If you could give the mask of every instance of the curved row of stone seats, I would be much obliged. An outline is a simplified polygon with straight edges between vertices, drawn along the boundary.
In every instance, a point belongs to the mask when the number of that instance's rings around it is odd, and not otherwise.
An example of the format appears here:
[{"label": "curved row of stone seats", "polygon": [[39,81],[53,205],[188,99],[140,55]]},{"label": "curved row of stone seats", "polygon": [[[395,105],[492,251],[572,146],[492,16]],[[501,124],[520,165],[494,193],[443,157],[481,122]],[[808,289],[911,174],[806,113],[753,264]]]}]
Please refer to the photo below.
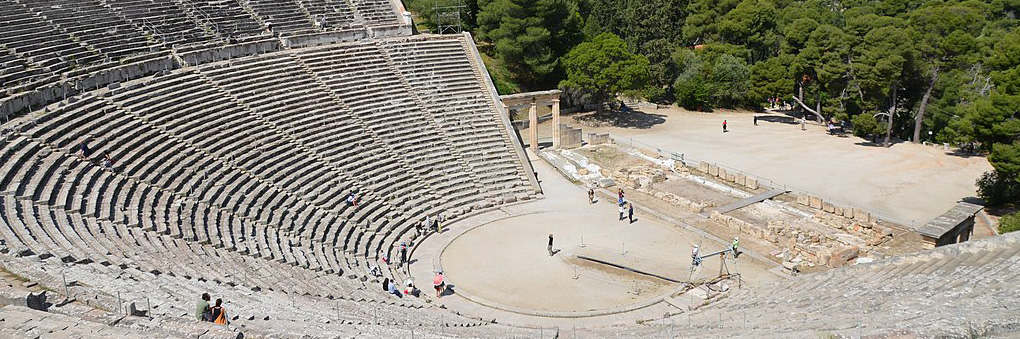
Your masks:
[{"label": "curved row of stone seats", "polygon": [[368,127],[374,135],[385,142],[422,180],[430,193],[423,196],[421,202],[416,204],[426,210],[438,206],[465,206],[477,201],[480,189],[474,176],[464,163],[463,159],[451,152],[452,148],[448,141],[443,139],[430,115],[422,109],[402,79],[390,65],[381,49],[373,42],[317,48],[297,54],[310,70],[318,76],[350,111]]},{"label": "curved row of stone seats", "polygon": [[[281,328],[275,331],[255,331],[237,326],[226,327],[209,323],[198,323],[184,317],[168,319],[164,317],[152,320],[142,317],[121,318],[115,315],[99,311],[87,312],[79,316],[35,310],[26,307],[9,305],[0,308],[0,336],[14,338],[97,338],[102,337],[146,339],[184,337],[195,337],[219,339],[240,338],[239,333],[246,337],[307,334],[313,337],[420,338],[533,338],[551,334],[552,330],[543,331],[536,329],[506,327],[501,325],[462,327],[418,327],[406,328],[383,325],[355,325],[353,321],[334,321],[335,325],[327,327],[324,331],[319,329],[305,329],[280,321]],[[118,319],[117,323],[113,325],[100,322],[107,319]]]},{"label": "curved row of stone seats", "polygon": [[264,27],[259,23],[235,1],[184,0],[179,0],[183,7],[196,14],[197,20],[205,22],[206,26],[210,26],[218,33],[226,37],[238,37],[259,35],[264,33]]},{"label": "curved row of stone seats", "polygon": [[[486,203],[479,201],[484,198],[481,183],[466,165],[466,159],[457,153],[441,133],[433,118],[422,107],[400,75],[393,68],[377,44],[370,42],[322,47],[296,54],[303,62],[337,97],[340,102],[368,127],[371,132],[390,146],[416,174],[430,193],[409,197],[411,210],[404,209],[405,222],[386,229],[377,230],[367,238],[369,252],[361,254],[368,255],[382,251],[387,257],[394,258],[395,245],[423,216],[444,213],[459,214]],[[379,107],[378,97],[387,98],[383,107]]]},{"label": "curved row of stone seats", "polygon": [[[124,223],[190,240],[213,244],[239,251],[317,270],[329,267],[326,271],[340,271],[341,266],[333,256],[311,254],[316,250],[301,246],[300,241],[279,230],[238,218],[225,210],[211,208],[206,204],[178,198],[170,194],[162,194],[158,189],[114,175],[95,166],[71,162],[67,171],[81,173],[74,180],[54,188],[62,190],[58,195],[82,198],[58,202],[57,206],[101,219]],[[13,163],[33,162],[32,166],[12,167],[11,172],[32,171],[34,167],[60,167],[69,157],[54,152],[43,159],[35,161],[14,158]],[[33,191],[31,186],[38,181],[35,177],[51,171],[35,170],[33,174],[8,191],[30,198],[26,193]],[[32,149],[41,150],[34,142],[35,147],[22,154],[30,154]],[[140,217],[134,217],[131,211],[140,211]],[[145,193],[155,192],[154,197],[147,198]],[[130,192],[143,192],[140,198]],[[249,234],[252,240],[246,242],[244,237]],[[29,246],[38,250],[39,246]],[[149,202],[154,206],[145,206]],[[146,222],[137,222],[139,218]]]},{"label": "curved row of stone seats", "polygon": [[156,37],[160,40],[169,44],[183,44],[211,40],[214,36],[211,31],[207,31],[201,24],[190,17],[185,10],[178,6],[174,1],[168,0],[105,0],[108,5],[124,15],[127,19]]},{"label": "curved row of stone seats", "polygon": [[[115,225],[130,227],[312,270],[363,278],[376,252],[393,257],[392,248],[421,218],[452,208],[471,210],[470,203],[484,198],[476,187],[482,187],[457,154],[446,152],[443,160],[422,164],[431,155],[450,147],[441,135],[427,135],[423,128],[410,135],[386,125],[398,121],[413,129],[414,123],[400,115],[426,120],[435,132],[435,123],[378,46],[357,43],[333,47],[366,51],[361,65],[346,64],[340,69],[363,68],[356,81],[367,88],[352,97],[343,88],[330,86],[321,74],[305,67],[304,49],[240,59],[129,81],[114,91],[96,91],[47,108],[49,112],[27,117],[19,135],[4,142],[0,191]],[[29,249],[75,263],[88,253],[60,239],[45,241],[14,235],[18,248]],[[376,89],[399,98],[403,104],[398,114],[369,111],[369,82],[363,72],[378,71],[387,80]],[[75,144],[87,139],[97,155],[109,151],[117,161],[117,172],[103,171],[95,164],[74,160]],[[347,143],[361,143],[363,152],[384,151],[384,156],[346,158],[356,154],[333,150]],[[342,199],[355,189],[364,198],[356,210]],[[316,144],[318,137],[335,129],[341,137],[326,144]],[[367,186],[363,181],[376,177],[401,179]],[[359,100],[356,107],[349,104],[351,97]],[[447,201],[434,198],[441,195],[453,197]],[[416,137],[430,144],[416,145]],[[339,127],[345,120],[354,127]]]},{"label": "curved row of stone seats", "polygon": [[90,50],[67,34],[50,25],[43,17],[37,15],[20,3],[13,0],[1,0],[0,5],[0,22],[4,22],[4,27],[0,32],[0,44],[34,67],[45,70],[53,74],[58,74],[71,68],[100,61],[103,57]]},{"label": "curved row of stone seats", "polygon": [[[30,64],[26,59],[18,57],[14,52],[4,47],[0,46],[0,84],[4,84],[5,87],[13,88],[32,81],[33,79],[37,79],[42,74],[46,73],[46,71]],[[0,91],[0,98],[7,96],[7,91]]]},{"label": "curved row of stone seats", "polygon": [[[233,60],[228,65],[222,64],[203,67],[200,72],[249,108],[307,146],[331,165],[338,167],[341,171],[354,174],[358,183],[373,192],[386,197],[415,196],[421,188],[415,183],[419,180],[411,176],[412,171],[402,163],[390,161],[385,146],[377,142],[375,136],[365,133],[368,129],[356,119],[352,118],[311,75],[286,53],[266,56]],[[361,208],[377,215],[363,214],[368,217],[357,220],[358,224],[372,220],[384,220],[386,209],[373,208],[377,205],[372,195],[362,198],[370,204]],[[417,202],[386,198],[390,203],[406,211],[411,210]],[[364,256],[374,255],[378,249],[372,249],[367,246],[360,246],[354,250]],[[375,232],[379,232],[386,227],[387,223],[377,222]],[[376,154],[368,158],[365,154]]]},{"label": "curved row of stone seats", "polygon": [[[11,338],[96,338],[101,337],[124,338],[165,338],[173,336],[162,332],[118,326],[112,326],[66,315],[36,310],[21,306],[8,305],[0,308],[0,337]],[[236,338],[229,331],[217,329],[213,326],[209,326],[193,333],[206,335],[210,338]]]},{"label": "curved row of stone seats", "polygon": [[[3,229],[5,251],[24,256],[35,253],[41,259],[58,258],[57,263],[69,263],[126,269],[145,272],[144,276],[165,274],[169,276],[227,286],[240,286],[254,290],[273,290],[304,295],[339,297],[406,307],[420,308],[419,303],[395,303],[386,299],[374,300],[361,285],[341,282],[329,276],[268,261],[246,259],[236,253],[186,241],[174,236],[108,221],[82,214],[72,213],[5,196],[1,201],[0,220],[6,224]],[[31,251],[18,250],[23,247],[31,247]]]},{"label": "curved row of stone seats", "polygon": [[365,22],[365,26],[374,26],[393,25],[400,24],[401,20],[397,15],[403,13],[396,13],[393,4],[390,0],[351,0],[357,10]]},{"label": "curved row of stone seats", "polygon": [[[159,140],[159,134],[151,134],[144,135],[113,133],[110,126],[119,126],[118,130],[139,132],[147,129],[139,127],[138,119],[132,119],[123,117],[115,118],[124,114],[112,111],[108,115],[102,112],[101,105],[95,106],[90,106],[88,98],[77,102],[75,107],[82,107],[84,111],[93,113],[79,115],[69,114],[64,115],[70,119],[75,119],[67,124],[75,126],[74,130],[50,128],[38,137],[51,138],[58,136],[63,137],[58,140],[46,139],[52,142],[57,142],[56,147],[62,149],[72,149],[75,141],[84,138],[84,131],[103,132],[92,136],[105,142],[92,147],[99,149],[105,148],[108,143],[114,144],[113,152],[120,152],[117,150],[140,148],[150,149],[154,147],[159,147],[159,143],[152,143],[152,140]],[[392,232],[393,227],[383,228],[384,223],[379,223],[379,227],[369,236],[359,235],[359,243],[377,243],[374,247],[364,244],[359,247],[363,249],[362,254],[367,256],[376,253],[382,246],[379,240]],[[116,158],[124,160],[118,162],[127,174],[146,173],[154,172],[150,170],[138,170],[138,168],[150,168],[143,165],[134,166],[132,159],[140,158],[126,154],[116,154]],[[154,184],[165,186],[171,186],[176,191],[190,195],[194,195],[193,190],[195,185],[202,185],[199,183],[185,185],[182,181],[173,186],[171,182],[155,182]],[[173,230],[174,234],[181,234],[190,238],[197,238],[208,239],[217,243],[224,243],[221,241],[217,241],[215,237],[208,237],[208,230],[201,230],[197,232],[192,232],[188,230]],[[129,207],[128,210],[134,210],[139,216],[132,219],[140,219],[140,221],[131,221],[146,224],[156,212],[147,213],[144,207]],[[117,140],[124,141],[145,140],[152,146],[147,148],[134,145],[119,144]],[[303,266],[307,266],[303,256],[295,255],[296,260],[291,259],[287,252],[275,257],[282,257],[289,262],[299,262]],[[177,150],[162,148],[160,154],[169,154],[194,153],[194,150]],[[116,215],[116,210],[112,203],[99,210],[106,211],[104,215]],[[81,208],[82,203],[72,200],[66,204],[74,208]],[[209,168],[214,173],[218,167],[214,164],[210,166],[197,166],[201,168]],[[53,126],[45,121],[37,121],[37,126]],[[86,127],[90,125],[75,124],[74,122],[91,122],[94,129]],[[73,191],[62,195],[66,200],[75,195]],[[167,145],[174,145],[174,140],[161,143]],[[98,195],[101,190],[93,190],[93,195]],[[59,116],[58,114],[52,113],[45,117]],[[264,208],[260,211],[272,211],[272,208]],[[347,239],[354,235],[347,233]],[[227,245],[234,246],[232,242],[227,242]],[[192,178],[199,177],[192,173]],[[101,119],[95,119],[98,117],[106,117]],[[205,197],[204,193],[198,195]],[[189,187],[186,192],[184,187]],[[286,209],[285,206],[278,209]],[[128,214],[128,218],[134,214]],[[37,195],[42,196],[43,192]],[[148,164],[152,162],[142,162]],[[166,206],[171,205],[167,202]],[[275,254],[279,251],[270,253]],[[146,178],[138,178],[144,180]]]},{"label": "curved row of stone seats", "polygon": [[[6,147],[7,154],[22,154],[11,158],[6,168],[7,172],[3,187],[8,187],[18,176],[27,176],[26,180],[21,180],[15,188],[9,190],[22,195],[27,195],[35,199],[75,209],[93,208],[97,216],[119,220],[126,220],[130,223],[143,225],[148,228],[155,228],[153,219],[166,218],[167,212],[179,213],[187,210],[181,201],[177,203],[167,202],[157,207],[142,205],[152,199],[145,194],[153,194],[160,195],[162,187],[157,185],[168,185],[162,182],[152,181],[143,190],[134,186],[124,187],[125,180],[119,181],[116,185],[108,183],[115,177],[100,171],[93,166],[88,167],[72,162],[68,164],[69,168],[58,171],[57,178],[53,180],[55,166],[50,166],[48,171],[36,171],[31,174],[19,174],[12,166],[27,162],[22,159],[31,158],[31,150],[18,153],[18,147]],[[183,234],[190,238],[202,236],[203,241],[207,241],[231,248],[244,247],[238,244],[244,239],[238,240],[224,236],[244,236],[223,228],[242,222],[253,223],[251,218],[247,218],[243,216],[237,217],[236,212],[241,208],[223,209],[219,207],[229,204],[213,196],[207,200],[218,201],[216,206],[201,202],[197,205],[187,205],[193,209],[202,206],[200,212],[213,222],[195,223],[198,225],[213,224],[212,230],[221,229],[216,237],[209,237],[209,229],[197,231],[172,229],[173,234]],[[298,229],[297,233],[315,234],[325,241],[333,241],[329,248],[336,248],[336,235],[331,239],[323,239],[331,232],[327,229],[336,219],[320,219],[316,221],[298,222],[304,219],[294,222],[306,228]],[[274,258],[294,262],[292,258],[296,257],[302,261],[296,262],[303,266],[317,268],[321,267],[313,261],[309,263],[301,258],[307,256],[302,253],[291,255],[287,252],[275,251],[260,251]],[[40,137],[53,139],[55,135],[65,135],[54,146],[57,149],[72,149],[74,137],[69,139],[66,135],[75,135],[74,132],[47,134],[38,131]],[[156,134],[152,134],[141,137],[133,137],[133,133],[112,138],[125,137],[119,140],[134,140],[141,141],[164,140],[163,145],[173,145],[178,144]],[[329,258],[325,266],[326,271],[340,272],[343,265],[338,263],[333,252],[328,252],[331,256],[313,256],[313,258]],[[132,162],[133,157],[125,155],[118,163],[128,173],[133,172],[136,164],[142,165],[142,162]],[[178,194],[189,193],[197,197],[204,197],[207,190],[198,190],[204,193],[198,194],[194,188],[188,188],[178,185],[175,189]],[[259,210],[268,213],[283,211],[286,215],[288,206],[273,205],[268,207],[264,206]],[[121,201],[102,200],[97,202],[99,198],[108,197],[109,187],[114,187],[113,191]],[[92,189],[88,187],[78,188],[73,182],[83,182],[99,184],[100,189]],[[67,163],[70,155],[62,156],[54,155],[53,162],[59,164]],[[144,131],[144,128],[132,128],[131,122],[123,122],[119,124],[105,124],[110,126],[117,125],[124,125],[136,131]],[[288,242],[302,242],[302,236],[286,237]],[[88,120],[89,115],[81,115],[65,114],[64,117],[76,117]],[[102,203],[102,207],[87,207],[90,202]],[[191,171],[190,178],[195,179],[202,179]],[[207,168],[213,170],[221,165],[211,164]],[[232,170],[225,169],[214,173],[223,174]],[[229,198],[236,197],[236,194],[219,196]],[[87,177],[85,170],[92,170],[92,175]],[[96,120],[102,126],[107,120]],[[36,185],[35,189],[27,188],[28,184]],[[104,144],[93,145],[101,150]],[[201,216],[198,212],[187,211],[191,214]],[[93,106],[83,105],[83,109],[93,108]],[[174,154],[174,149],[169,149],[167,154]],[[66,181],[70,181],[71,185],[59,184]],[[174,195],[168,195],[164,198],[174,199]],[[315,251],[322,251],[319,247],[313,246]],[[75,176],[71,178],[64,173],[71,173]],[[61,115],[52,112],[49,117]],[[163,179],[176,177],[163,175]],[[24,167],[26,171],[31,171],[31,167]],[[40,179],[36,179],[32,176],[44,176]],[[206,216],[211,213],[217,213],[212,217]],[[56,129],[56,131],[69,131],[66,129]],[[153,170],[158,179],[159,172]],[[222,192],[223,186],[220,186],[218,192]],[[244,206],[242,202],[234,206]],[[250,182],[259,182],[249,178]],[[43,139],[53,142],[55,140]],[[218,227],[215,222],[220,222]],[[178,151],[190,151],[185,149]]]},{"label": "curved row of stone seats", "polygon": [[[315,330],[322,335],[348,324],[384,324],[392,326],[413,326],[425,328],[439,326],[480,326],[486,322],[454,315],[437,308],[429,307],[412,297],[375,299],[368,289],[380,287],[375,284],[324,298],[308,292],[287,292],[252,288],[247,282],[257,275],[266,276],[262,266],[228,262],[229,258],[210,258],[205,265],[191,264],[199,272],[213,272],[212,279],[136,269],[132,267],[91,263],[66,266],[55,260],[40,260],[28,257],[6,257],[4,262],[11,270],[43,285],[64,291],[60,287],[64,278],[76,283],[66,289],[72,298],[86,302],[90,305],[119,310],[123,303],[135,302],[140,309],[149,308],[147,313],[158,318],[192,317],[195,300],[203,292],[224,300],[233,325],[248,329],[288,331],[303,327]],[[280,285],[293,284],[307,287],[308,291],[316,292],[329,287],[316,285],[326,281],[311,281],[306,285],[301,275],[278,277]],[[175,261],[186,260],[188,248],[164,251],[176,256],[169,259]],[[239,274],[229,275],[231,264],[251,268],[243,278]],[[136,236],[123,239],[126,247],[134,238],[143,243],[153,241],[154,246],[159,246],[158,240]],[[144,258],[153,255],[143,251],[133,255]],[[222,265],[215,265],[215,261],[222,261]]]},{"label": "curved row of stone seats", "polygon": [[289,32],[313,31],[315,26],[311,18],[305,14],[306,12],[300,5],[292,0],[239,0],[247,3],[254,11],[265,25],[271,25],[274,31]]},{"label": "curved row of stone seats", "polygon": [[37,204],[5,195],[0,201],[3,205],[0,211],[4,225],[3,232],[4,244],[10,251],[22,256],[33,254],[44,260],[52,258],[69,265],[85,265],[96,264],[102,267],[130,268],[155,275],[162,274],[232,286],[243,286],[255,290],[277,290],[282,292],[321,296],[350,294],[359,287],[354,284],[343,284],[330,275],[297,268],[269,261],[248,259],[238,253],[189,242],[173,236],[103,220],[94,217]]},{"label": "curved row of stone seats", "polygon": [[[35,125],[48,127],[37,132],[38,136],[48,141],[58,143],[54,146],[59,149],[69,149],[73,148],[75,141],[83,138],[85,132],[93,131],[109,130],[109,126],[119,126],[123,129],[136,132],[147,129],[138,127],[139,123],[130,119],[108,120],[124,114],[112,111],[108,115],[102,112],[103,107],[101,100],[98,104],[90,103],[98,100],[93,98],[80,100],[73,105],[66,107],[73,107],[69,113],[63,115],[64,119],[51,124],[48,120],[37,121]],[[109,143],[114,143],[113,151],[138,148],[159,150],[156,154],[164,155],[201,153],[193,149],[181,149],[180,142],[175,140],[171,141],[159,134],[150,134],[136,137],[134,134],[92,135],[98,139],[107,141],[100,144],[92,144],[95,149],[105,147]],[[338,243],[341,232],[329,228],[340,222],[335,217],[331,219],[319,219],[306,229],[302,227],[301,232],[308,230],[310,234],[297,239],[313,237],[313,243],[318,242],[329,244],[327,248],[343,248],[348,247],[354,232],[349,228],[343,234],[342,244]],[[115,155],[119,160],[118,164],[126,174],[137,175],[140,180],[149,180],[147,176],[160,175],[159,164],[166,161],[144,161],[135,166],[133,159],[140,158],[150,159],[152,157],[137,157],[123,154]],[[149,227],[154,216],[159,216],[158,212],[150,212],[151,208],[135,207],[138,201],[145,201],[144,197],[133,199],[125,209],[129,212],[126,217],[130,218],[132,223],[140,223]],[[200,182],[196,182],[185,185],[184,182],[178,182],[174,188],[177,192],[191,196],[205,197],[207,190],[198,189],[200,193],[195,193],[195,186],[204,185]],[[341,267],[352,264],[349,259],[346,264],[340,264],[341,259],[333,259],[335,253],[322,250],[322,246],[312,245],[313,250],[320,252],[326,252],[330,258],[328,271],[342,272]],[[226,175],[230,168],[221,164],[211,164],[199,166],[182,166],[174,161],[175,168],[202,168],[210,172]],[[213,205],[228,206],[234,206],[231,210],[239,210],[239,204],[219,200],[225,195],[215,195],[208,199],[217,202]],[[136,147],[115,143],[117,140],[134,141],[145,141],[152,147]],[[285,211],[292,206],[275,205],[258,209],[259,215],[263,212]],[[52,196],[57,196],[61,202],[75,195],[74,191],[67,193],[48,194],[46,200],[53,200]],[[189,170],[189,177],[196,180],[202,178],[206,182],[215,182],[217,178],[207,178],[205,172],[201,175],[196,175],[194,170]],[[224,241],[214,238],[210,241],[234,248],[238,246],[235,241]],[[278,251],[264,251],[276,258],[283,258],[291,262],[291,257],[285,251],[283,255],[277,255]],[[43,116],[49,119],[61,116],[59,111]],[[221,185],[211,184],[219,187],[216,193],[225,193],[223,187],[231,183]],[[154,184],[166,186],[172,184],[168,182],[154,182]],[[53,189],[48,189],[36,195],[40,197]],[[78,208],[74,201],[66,203],[74,208]],[[196,232],[184,233],[189,237],[194,237]],[[178,177],[174,176],[161,175],[163,179]],[[53,128],[62,125],[72,126],[68,128]],[[83,125],[82,122],[91,122],[92,125]],[[366,253],[372,252],[364,245]],[[92,113],[75,114],[80,111]],[[295,223],[304,227],[306,223]],[[225,197],[235,197],[234,193]],[[164,140],[162,143],[152,141]],[[255,189],[249,188],[249,193]],[[116,211],[107,214],[117,214]],[[237,192],[236,188],[230,192]],[[231,234],[226,231],[222,234]],[[254,179],[249,181],[257,183]],[[262,192],[267,191],[263,187]],[[159,148],[160,143],[164,146]],[[96,129],[86,127],[91,126]],[[338,196],[335,200],[340,200]]]},{"label": "curved row of stone seats", "polygon": [[344,28],[352,26],[356,24],[357,20],[354,10],[347,1],[339,0],[297,0],[302,7],[307,10],[310,15],[320,28],[326,29],[337,28]]},{"label": "curved row of stone seats", "polygon": [[910,332],[923,337],[964,334],[971,330],[980,331],[985,324],[1010,323],[1014,333],[1020,325],[1020,308],[1004,306],[1003,301],[1015,301],[1020,289],[1016,282],[1020,277],[1020,234],[1012,233],[1005,235],[941,247],[928,251],[797,278],[789,283],[742,290],[694,314],[695,318],[710,319],[746,316],[746,324],[760,332],[782,333],[800,330],[812,330],[871,335]]},{"label": "curved row of stone seats", "polygon": [[[204,198],[219,177],[211,177],[211,173],[237,176],[243,175],[234,169],[217,170],[226,166],[212,158],[206,158],[201,164],[198,157],[186,157],[200,152],[165,135],[153,128],[113,107],[109,107],[105,101],[93,97],[80,100],[72,106],[49,113],[36,120],[36,127],[28,130],[31,135],[53,145],[56,149],[67,150],[73,149],[77,142],[88,137],[97,138],[101,143],[92,145],[99,150],[110,148],[124,172],[135,179],[150,182],[157,185],[170,186],[177,192],[188,193]],[[213,201],[217,206],[228,207],[233,211],[241,210],[236,201],[226,200],[237,196],[224,194],[222,186],[216,195],[211,195],[208,201]],[[156,156],[173,157],[174,170],[187,175],[168,175],[156,168],[170,160],[154,158]],[[44,190],[33,195],[53,201],[53,194],[47,195],[52,190]],[[169,182],[176,177],[189,177],[191,181]],[[257,219],[257,213],[251,216]],[[121,129],[129,132],[120,133]]]},{"label": "curved row of stone seats", "polygon": [[435,117],[437,123],[482,182],[486,184],[486,191],[490,197],[529,193],[526,175],[520,171],[520,160],[514,155],[511,137],[505,128],[500,128],[499,113],[492,108],[492,99],[488,97],[477,75],[478,71],[468,57],[469,52],[463,42],[464,36],[454,38],[446,37],[435,38],[421,37],[388,40],[384,45],[394,64]]},{"label": "curved row of stone seats", "polygon": [[23,2],[29,9],[49,22],[49,24],[68,34],[71,34],[76,41],[85,44],[108,60],[115,60],[126,55],[149,52],[154,48],[147,40],[143,31],[134,26],[111,9],[103,6],[97,0],[33,0]]}]

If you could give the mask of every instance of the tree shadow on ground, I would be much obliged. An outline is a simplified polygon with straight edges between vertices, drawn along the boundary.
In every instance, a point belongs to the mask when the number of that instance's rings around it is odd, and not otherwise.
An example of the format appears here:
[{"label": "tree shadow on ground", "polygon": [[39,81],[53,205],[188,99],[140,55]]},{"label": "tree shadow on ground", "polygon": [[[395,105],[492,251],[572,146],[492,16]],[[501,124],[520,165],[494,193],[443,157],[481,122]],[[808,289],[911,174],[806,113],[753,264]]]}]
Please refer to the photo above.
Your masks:
[{"label": "tree shadow on ground", "polygon": [[[878,147],[884,147],[883,138],[878,138],[880,139],[876,141],[866,140],[854,143],[859,146]],[[891,145],[889,146],[906,142],[905,141],[896,139],[891,139],[889,143]]]},{"label": "tree shadow on ground", "polygon": [[577,116],[574,120],[596,124],[624,128],[646,129],[665,123],[665,115],[647,113],[635,110],[622,111],[618,110],[609,110],[590,114]]},{"label": "tree shadow on ground", "polygon": [[965,197],[960,200],[960,202],[972,203],[973,204],[983,205],[985,204],[984,200],[978,197],[972,196],[968,196],[970,197]]},{"label": "tree shadow on ground", "polygon": [[960,148],[956,148],[949,151],[944,152],[944,154],[957,157],[964,158],[978,157],[983,158],[987,155],[973,150],[968,150]]},{"label": "tree shadow on ground", "polygon": [[777,123],[792,124],[794,125],[799,124],[799,121],[795,118],[791,116],[767,115],[758,115],[756,119],[760,122],[772,122]]}]

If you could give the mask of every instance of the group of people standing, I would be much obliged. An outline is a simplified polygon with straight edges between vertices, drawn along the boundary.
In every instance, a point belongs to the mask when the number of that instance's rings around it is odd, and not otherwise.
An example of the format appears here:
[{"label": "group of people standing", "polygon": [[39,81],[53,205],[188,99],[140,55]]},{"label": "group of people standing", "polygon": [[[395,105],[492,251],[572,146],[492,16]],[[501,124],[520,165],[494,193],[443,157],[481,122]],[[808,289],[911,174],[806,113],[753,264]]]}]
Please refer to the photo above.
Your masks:
[{"label": "group of people standing", "polygon": [[786,101],[782,100],[779,96],[774,96],[776,97],[771,97],[767,99],[770,106],[770,108],[774,109],[778,108],[779,109],[788,109],[788,105]]},{"label": "group of people standing", "polygon": [[226,311],[222,304],[222,299],[216,299],[215,303],[212,307],[210,304],[211,296],[207,293],[203,293],[200,300],[198,301],[196,309],[196,319],[200,321],[211,322],[222,325],[227,325],[229,322],[227,318]]}]

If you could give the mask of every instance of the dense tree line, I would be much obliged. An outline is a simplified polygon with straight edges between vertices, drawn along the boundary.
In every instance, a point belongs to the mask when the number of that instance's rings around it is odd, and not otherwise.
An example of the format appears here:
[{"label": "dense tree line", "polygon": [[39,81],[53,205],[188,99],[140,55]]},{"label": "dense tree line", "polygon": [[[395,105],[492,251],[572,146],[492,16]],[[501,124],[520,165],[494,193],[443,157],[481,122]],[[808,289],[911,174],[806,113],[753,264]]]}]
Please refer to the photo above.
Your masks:
[{"label": "dense tree line", "polygon": [[[987,153],[996,172],[987,174],[979,185],[983,196],[993,203],[1015,200],[1020,194],[1020,35],[1017,17],[1020,0],[925,1],[913,0],[439,0],[466,4],[465,27],[472,31],[484,53],[492,58],[497,80],[513,84],[499,87],[535,91],[556,86],[608,98],[616,94],[637,93],[652,101],[675,103],[690,109],[733,108],[759,109],[776,95],[813,119],[853,122],[855,133],[889,144],[894,139],[951,143]],[[411,0],[411,9],[424,4]]]}]

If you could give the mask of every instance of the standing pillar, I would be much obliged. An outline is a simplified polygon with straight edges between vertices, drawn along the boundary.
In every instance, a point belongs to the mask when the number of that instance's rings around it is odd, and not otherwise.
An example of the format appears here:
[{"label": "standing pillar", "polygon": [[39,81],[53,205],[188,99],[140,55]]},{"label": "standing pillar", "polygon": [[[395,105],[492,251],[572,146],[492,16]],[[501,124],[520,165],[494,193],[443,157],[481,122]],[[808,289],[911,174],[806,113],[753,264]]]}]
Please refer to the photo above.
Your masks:
[{"label": "standing pillar", "polygon": [[557,98],[552,100],[552,113],[553,143],[553,149],[560,149],[560,139],[561,135],[560,126],[560,108],[559,99]]},{"label": "standing pillar", "polygon": [[537,102],[533,101],[530,108],[529,115],[529,125],[530,147],[537,155],[538,149],[538,119]]}]

